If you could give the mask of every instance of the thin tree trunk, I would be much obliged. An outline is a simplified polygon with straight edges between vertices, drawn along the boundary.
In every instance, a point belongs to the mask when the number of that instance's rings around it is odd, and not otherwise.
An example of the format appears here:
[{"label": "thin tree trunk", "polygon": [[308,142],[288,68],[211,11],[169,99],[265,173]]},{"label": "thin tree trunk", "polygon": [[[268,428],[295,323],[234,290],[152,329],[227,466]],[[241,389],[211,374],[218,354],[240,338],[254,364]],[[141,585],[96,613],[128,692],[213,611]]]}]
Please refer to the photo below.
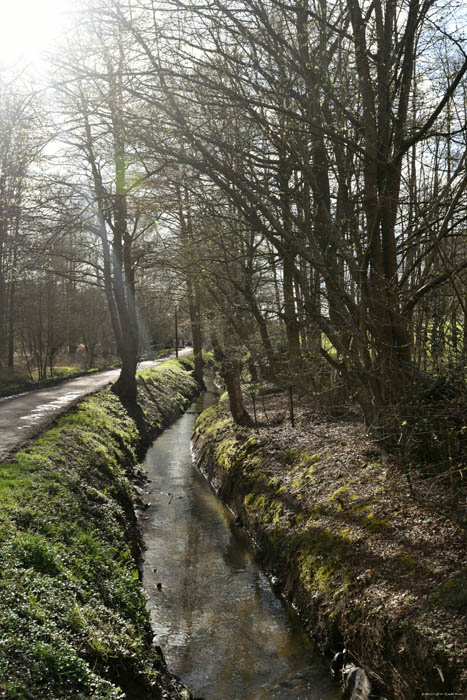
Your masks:
[{"label": "thin tree trunk", "polygon": [[202,354],[202,333],[201,324],[200,301],[199,288],[197,284],[190,281],[188,284],[188,295],[189,309],[193,343],[194,367],[194,371],[193,375],[201,388],[205,389],[203,370],[204,364]]},{"label": "thin tree trunk", "polygon": [[294,287],[294,265],[289,259],[284,259],[283,280],[284,306],[284,316],[288,347],[288,356],[291,367],[294,368],[300,363],[300,335],[295,304]]}]

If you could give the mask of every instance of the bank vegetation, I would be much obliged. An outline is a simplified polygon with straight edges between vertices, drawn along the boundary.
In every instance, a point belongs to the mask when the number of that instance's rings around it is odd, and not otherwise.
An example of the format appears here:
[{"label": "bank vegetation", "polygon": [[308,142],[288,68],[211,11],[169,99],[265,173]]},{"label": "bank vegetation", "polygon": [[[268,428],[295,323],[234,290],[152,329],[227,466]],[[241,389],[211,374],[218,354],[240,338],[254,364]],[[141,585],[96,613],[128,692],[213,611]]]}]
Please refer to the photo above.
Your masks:
[{"label": "bank vegetation", "polygon": [[178,698],[187,700],[191,695],[178,680],[169,674],[161,651],[152,646],[152,633],[139,573],[141,548],[135,512],[137,504],[136,483],[145,479],[137,462],[152,438],[185,409],[199,388],[191,375],[192,368],[171,360],[154,370],[138,374],[139,405],[129,412],[109,388],[85,399],[54,426],[0,466],[0,697],[10,700],[66,700],[105,700]]}]

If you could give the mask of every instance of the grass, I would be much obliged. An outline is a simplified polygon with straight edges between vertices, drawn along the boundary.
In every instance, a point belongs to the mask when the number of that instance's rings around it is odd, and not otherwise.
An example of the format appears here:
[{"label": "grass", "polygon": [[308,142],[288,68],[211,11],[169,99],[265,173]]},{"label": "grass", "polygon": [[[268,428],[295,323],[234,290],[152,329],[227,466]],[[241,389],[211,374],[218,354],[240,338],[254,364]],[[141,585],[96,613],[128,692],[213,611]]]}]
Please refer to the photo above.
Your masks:
[{"label": "grass", "polygon": [[[86,399],[54,427],[17,454],[11,462],[0,464],[0,692],[12,700],[32,697],[36,700],[65,699],[122,700],[126,697],[150,698],[167,675],[162,657],[151,648],[151,627],[135,561],[136,533],[133,507],[134,493],[131,478],[138,471],[137,456],[141,439],[134,419],[111,391],[103,391]],[[179,362],[171,360],[158,368],[143,372],[140,381],[141,408],[148,426],[166,423],[186,405],[196,389],[192,378]]]},{"label": "grass", "polygon": [[9,373],[0,374],[0,395],[5,395],[9,393],[15,393],[22,390],[26,390],[33,388],[37,385],[44,386],[55,383],[60,380],[70,379],[74,377],[82,376],[84,374],[94,373],[110,367],[96,367],[85,369],[75,366],[55,366],[53,372],[53,376],[46,379],[39,379],[38,370],[33,370],[31,377],[23,370],[15,370],[13,374]]}]

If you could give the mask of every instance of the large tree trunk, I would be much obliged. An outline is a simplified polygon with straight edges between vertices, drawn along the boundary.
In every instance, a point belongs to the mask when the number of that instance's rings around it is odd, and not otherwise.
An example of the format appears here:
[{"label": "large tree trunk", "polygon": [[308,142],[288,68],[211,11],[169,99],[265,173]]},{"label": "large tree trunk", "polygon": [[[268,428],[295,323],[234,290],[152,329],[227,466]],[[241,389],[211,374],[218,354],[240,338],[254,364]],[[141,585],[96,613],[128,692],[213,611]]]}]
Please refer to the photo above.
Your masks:
[{"label": "large tree trunk", "polygon": [[[86,139],[87,158],[92,172],[98,211],[98,234],[101,240],[104,260],[104,286],[118,352],[122,362],[120,376],[111,389],[125,402],[135,405],[137,398],[136,371],[138,352],[138,326],[134,294],[135,290],[133,265],[131,248],[132,242],[128,229],[126,178],[127,159],[125,149],[125,132],[122,111],[122,71],[108,62],[106,68],[110,88],[109,97],[109,107],[111,112],[114,162],[115,172],[115,191],[112,195],[112,212],[108,209],[109,195],[103,183],[101,172],[94,150],[94,143],[90,120],[90,114],[86,95],[80,90]],[[108,229],[112,229],[113,237],[112,245],[108,240]]]},{"label": "large tree trunk", "polygon": [[[283,266],[283,292],[284,308],[283,315],[287,340],[289,365],[293,372],[300,362],[300,336],[296,308],[294,290],[294,282],[295,264],[293,255],[282,254]],[[293,231],[293,222],[291,212],[291,202],[290,185],[291,167],[285,152],[279,152],[279,185],[281,193],[280,198],[284,229],[290,235]],[[287,127],[284,123],[283,128]]]},{"label": "large tree trunk", "polygon": [[103,254],[104,286],[113,331],[119,356],[122,362],[120,375],[117,381],[112,387],[112,391],[118,395],[124,402],[136,403],[137,393],[136,376],[137,354],[137,338],[130,332],[128,314],[126,307],[124,285],[121,270],[115,277],[113,268],[120,267],[121,264],[115,255],[112,266],[110,247],[107,236],[106,224],[101,211],[99,209],[99,233],[102,245]]},{"label": "large tree trunk", "polygon": [[243,401],[243,394],[241,388],[241,380],[242,362],[238,360],[230,360],[221,363],[221,375],[225,382],[229,398],[229,405],[232,416],[235,422],[240,425],[247,426],[251,426],[252,422],[251,418],[245,408]]},{"label": "large tree trunk", "polygon": [[125,402],[136,403],[137,395],[136,373],[138,353],[138,330],[134,294],[134,286],[127,270],[124,280],[120,267],[121,263],[121,248],[118,241],[116,246],[114,237],[115,260],[114,265],[114,292],[121,330],[120,346],[119,350],[122,361],[120,376],[111,389]]},{"label": "large tree trunk", "polygon": [[274,351],[267,327],[266,321],[260,309],[255,297],[252,295],[248,297],[249,305],[253,316],[257,324],[261,339],[268,363],[267,371],[262,364],[267,376],[272,377],[275,373],[275,362]]},{"label": "large tree trunk", "polygon": [[397,91],[397,119],[392,119],[390,99],[391,90],[392,40],[396,18],[396,2],[388,3],[385,14],[379,0],[375,4],[375,15],[380,18],[377,22],[378,71],[376,82],[371,75],[366,33],[366,22],[358,0],[347,0],[353,35],[357,73],[362,104],[362,131],[366,152],[364,167],[364,186],[367,239],[363,277],[361,307],[367,317],[361,330],[364,338],[369,333],[373,343],[371,385],[376,408],[393,403],[409,379],[411,372],[412,341],[407,320],[402,315],[400,309],[395,227],[401,177],[401,164],[397,157],[404,139],[408,100],[414,65],[414,39],[419,13],[418,0],[412,0],[409,4],[407,18],[407,39],[404,45],[400,82]]},{"label": "large tree trunk", "polygon": [[121,352],[122,366],[119,378],[113,386],[113,390],[122,400],[131,404],[136,404],[137,394],[136,372],[138,353],[138,325],[135,298],[135,285],[131,246],[131,237],[128,231],[128,211],[126,189],[126,168],[125,137],[122,121],[120,100],[121,96],[121,74],[117,77],[116,107],[112,114],[115,160],[115,195],[113,205],[114,220],[113,229],[113,286],[116,306],[120,320],[121,336]]},{"label": "large tree trunk", "polygon": [[241,383],[242,362],[238,359],[228,357],[220,345],[219,341],[215,333],[212,333],[211,338],[215,360],[219,363],[221,376],[225,383],[229,398],[229,405],[231,414],[233,419],[237,424],[245,426],[252,426],[253,422],[244,405]]},{"label": "large tree trunk", "polygon": [[119,396],[123,403],[136,404],[137,397],[136,370],[137,362],[130,348],[127,348],[122,358],[122,363],[119,378],[112,386],[112,391]]}]

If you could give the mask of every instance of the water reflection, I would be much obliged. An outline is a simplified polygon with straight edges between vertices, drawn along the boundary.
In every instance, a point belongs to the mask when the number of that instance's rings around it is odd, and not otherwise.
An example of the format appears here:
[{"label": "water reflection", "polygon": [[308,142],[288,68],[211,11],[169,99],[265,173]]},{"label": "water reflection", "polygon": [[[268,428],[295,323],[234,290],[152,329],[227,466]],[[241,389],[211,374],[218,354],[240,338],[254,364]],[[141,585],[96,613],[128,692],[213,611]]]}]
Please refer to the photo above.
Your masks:
[{"label": "water reflection", "polygon": [[[147,487],[149,506],[142,522],[147,550],[144,568],[144,584],[148,594],[156,643],[162,647],[169,666],[194,692],[207,700],[333,700],[340,697],[326,667],[303,632],[293,611],[287,611],[272,591],[266,578],[253,559],[245,533],[235,526],[231,514],[219,501],[203,477],[192,464],[190,442],[195,416],[188,413],[157,439],[146,458],[146,469],[151,480]],[[215,395],[208,392],[193,406],[196,412],[215,400]]]}]

